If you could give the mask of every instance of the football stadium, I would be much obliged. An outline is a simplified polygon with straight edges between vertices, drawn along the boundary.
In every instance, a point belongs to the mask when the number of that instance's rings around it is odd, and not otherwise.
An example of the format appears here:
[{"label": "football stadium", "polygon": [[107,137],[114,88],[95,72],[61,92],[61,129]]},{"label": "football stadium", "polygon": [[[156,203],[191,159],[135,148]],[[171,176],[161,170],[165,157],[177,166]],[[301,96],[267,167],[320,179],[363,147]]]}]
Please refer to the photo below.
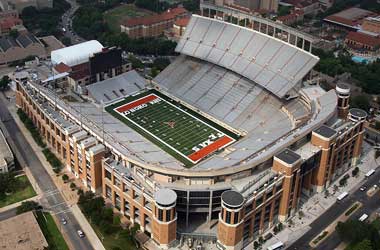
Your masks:
[{"label": "football stadium", "polygon": [[156,91],[146,91],[141,94],[130,96],[119,102],[109,105],[105,109],[123,122],[137,131],[169,153],[187,165],[196,163],[204,158],[208,155],[217,151],[225,147],[234,142],[237,135],[214,123],[203,117],[197,113],[184,107]]},{"label": "football stadium", "polygon": [[271,231],[273,227],[292,218],[303,200],[321,192],[344,173],[357,164],[361,154],[366,111],[349,108],[350,88],[343,84],[337,84],[336,89],[326,90],[310,81],[310,72],[320,59],[299,45],[290,38],[281,39],[287,31],[289,38],[295,31],[288,27],[281,33],[275,26],[273,34],[266,33],[251,26],[242,26],[209,17],[193,15],[183,36],[176,47],[177,56],[168,67],[152,80],[146,80],[134,70],[84,87],[83,95],[75,101],[64,97],[65,83],[61,83],[59,92],[54,89],[55,81],[21,80],[17,82],[16,103],[31,119],[47,143],[74,176],[82,181],[84,186],[100,195],[121,215],[131,223],[140,225],[140,230],[149,235],[146,248],[183,248],[185,242],[193,242],[205,249],[241,249]]}]

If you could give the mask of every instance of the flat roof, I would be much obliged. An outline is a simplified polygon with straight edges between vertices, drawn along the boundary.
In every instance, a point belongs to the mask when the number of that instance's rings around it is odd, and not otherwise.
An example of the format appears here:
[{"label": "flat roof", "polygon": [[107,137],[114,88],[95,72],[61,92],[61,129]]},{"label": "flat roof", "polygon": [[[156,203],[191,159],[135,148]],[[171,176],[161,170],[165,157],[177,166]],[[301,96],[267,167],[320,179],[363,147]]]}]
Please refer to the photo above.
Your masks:
[{"label": "flat roof", "polygon": [[0,249],[7,250],[24,250],[29,249],[38,250],[42,250],[49,246],[44,236],[34,215],[33,212],[27,212],[22,214],[21,214],[2,221],[0,221],[0,234],[2,238],[0,241]]},{"label": "flat roof", "polygon": [[323,125],[317,129],[312,132],[314,132],[326,138],[330,138],[334,136],[337,132],[337,131],[325,125]]},{"label": "flat roof", "polygon": [[173,190],[165,188],[163,188],[156,191],[156,193],[154,195],[155,202],[159,205],[167,206],[171,205],[175,203],[177,198],[177,195]]},{"label": "flat roof", "polygon": [[243,204],[244,200],[243,195],[238,192],[231,190],[223,192],[221,198],[224,203],[229,206],[234,207],[239,207]]},{"label": "flat roof", "polygon": [[293,151],[289,149],[288,149],[283,150],[283,151],[276,155],[277,158],[283,161],[288,164],[293,164],[299,160],[300,158],[301,160],[301,156],[296,153]]}]

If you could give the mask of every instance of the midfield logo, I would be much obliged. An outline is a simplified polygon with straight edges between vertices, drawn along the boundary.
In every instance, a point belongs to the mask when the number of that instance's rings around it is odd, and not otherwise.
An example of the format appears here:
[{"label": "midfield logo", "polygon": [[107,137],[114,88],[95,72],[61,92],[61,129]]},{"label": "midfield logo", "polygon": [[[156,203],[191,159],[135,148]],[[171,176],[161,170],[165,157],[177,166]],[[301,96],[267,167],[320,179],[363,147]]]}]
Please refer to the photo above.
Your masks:
[{"label": "midfield logo", "polygon": [[169,121],[167,122],[163,122],[164,124],[169,126],[170,128],[174,128],[175,126],[175,122],[173,121]]}]

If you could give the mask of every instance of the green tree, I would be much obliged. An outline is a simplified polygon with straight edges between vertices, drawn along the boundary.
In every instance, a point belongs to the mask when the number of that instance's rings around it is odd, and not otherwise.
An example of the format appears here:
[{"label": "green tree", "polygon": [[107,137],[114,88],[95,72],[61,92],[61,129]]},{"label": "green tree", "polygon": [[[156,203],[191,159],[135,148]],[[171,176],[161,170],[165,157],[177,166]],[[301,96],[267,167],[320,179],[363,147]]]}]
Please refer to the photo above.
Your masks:
[{"label": "green tree", "polygon": [[13,192],[16,188],[17,183],[17,179],[15,178],[15,174],[11,172],[6,172],[8,173],[0,173],[0,200],[5,197],[6,193],[8,193]]},{"label": "green tree", "polygon": [[14,38],[17,38],[19,35],[19,33],[17,29],[12,29],[9,33],[10,36]]},{"label": "green tree", "polygon": [[369,98],[367,96],[363,95],[358,95],[360,96],[355,96],[351,98],[351,104],[350,102],[351,107],[358,108],[362,109],[366,111],[369,111],[370,107],[371,107]]},{"label": "green tree", "polygon": [[63,37],[61,40],[62,43],[66,46],[71,46],[72,44],[71,39],[68,37]]},{"label": "green tree", "polygon": [[39,205],[37,202],[33,201],[24,201],[26,202],[22,202],[20,206],[18,206],[16,210],[16,214],[19,214],[34,210],[38,209]]},{"label": "green tree", "polygon": [[69,176],[67,174],[63,174],[62,176],[62,180],[66,183],[69,179]]},{"label": "green tree", "polygon": [[11,82],[10,78],[6,75],[2,77],[0,81],[0,89],[3,90],[7,89],[9,85],[10,81]]},{"label": "green tree", "polygon": [[366,239],[364,239],[364,240],[358,243],[351,247],[348,247],[347,250],[373,250],[372,245],[370,240]]}]

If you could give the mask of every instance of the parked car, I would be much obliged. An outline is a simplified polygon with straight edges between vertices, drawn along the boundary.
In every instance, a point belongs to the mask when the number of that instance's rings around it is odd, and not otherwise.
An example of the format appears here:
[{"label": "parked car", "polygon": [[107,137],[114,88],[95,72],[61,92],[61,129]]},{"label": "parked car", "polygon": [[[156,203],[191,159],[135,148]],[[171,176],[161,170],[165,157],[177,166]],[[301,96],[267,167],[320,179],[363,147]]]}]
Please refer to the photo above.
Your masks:
[{"label": "parked car", "polygon": [[362,192],[366,190],[368,188],[365,186],[361,186],[360,188],[360,192],[361,190]]}]

